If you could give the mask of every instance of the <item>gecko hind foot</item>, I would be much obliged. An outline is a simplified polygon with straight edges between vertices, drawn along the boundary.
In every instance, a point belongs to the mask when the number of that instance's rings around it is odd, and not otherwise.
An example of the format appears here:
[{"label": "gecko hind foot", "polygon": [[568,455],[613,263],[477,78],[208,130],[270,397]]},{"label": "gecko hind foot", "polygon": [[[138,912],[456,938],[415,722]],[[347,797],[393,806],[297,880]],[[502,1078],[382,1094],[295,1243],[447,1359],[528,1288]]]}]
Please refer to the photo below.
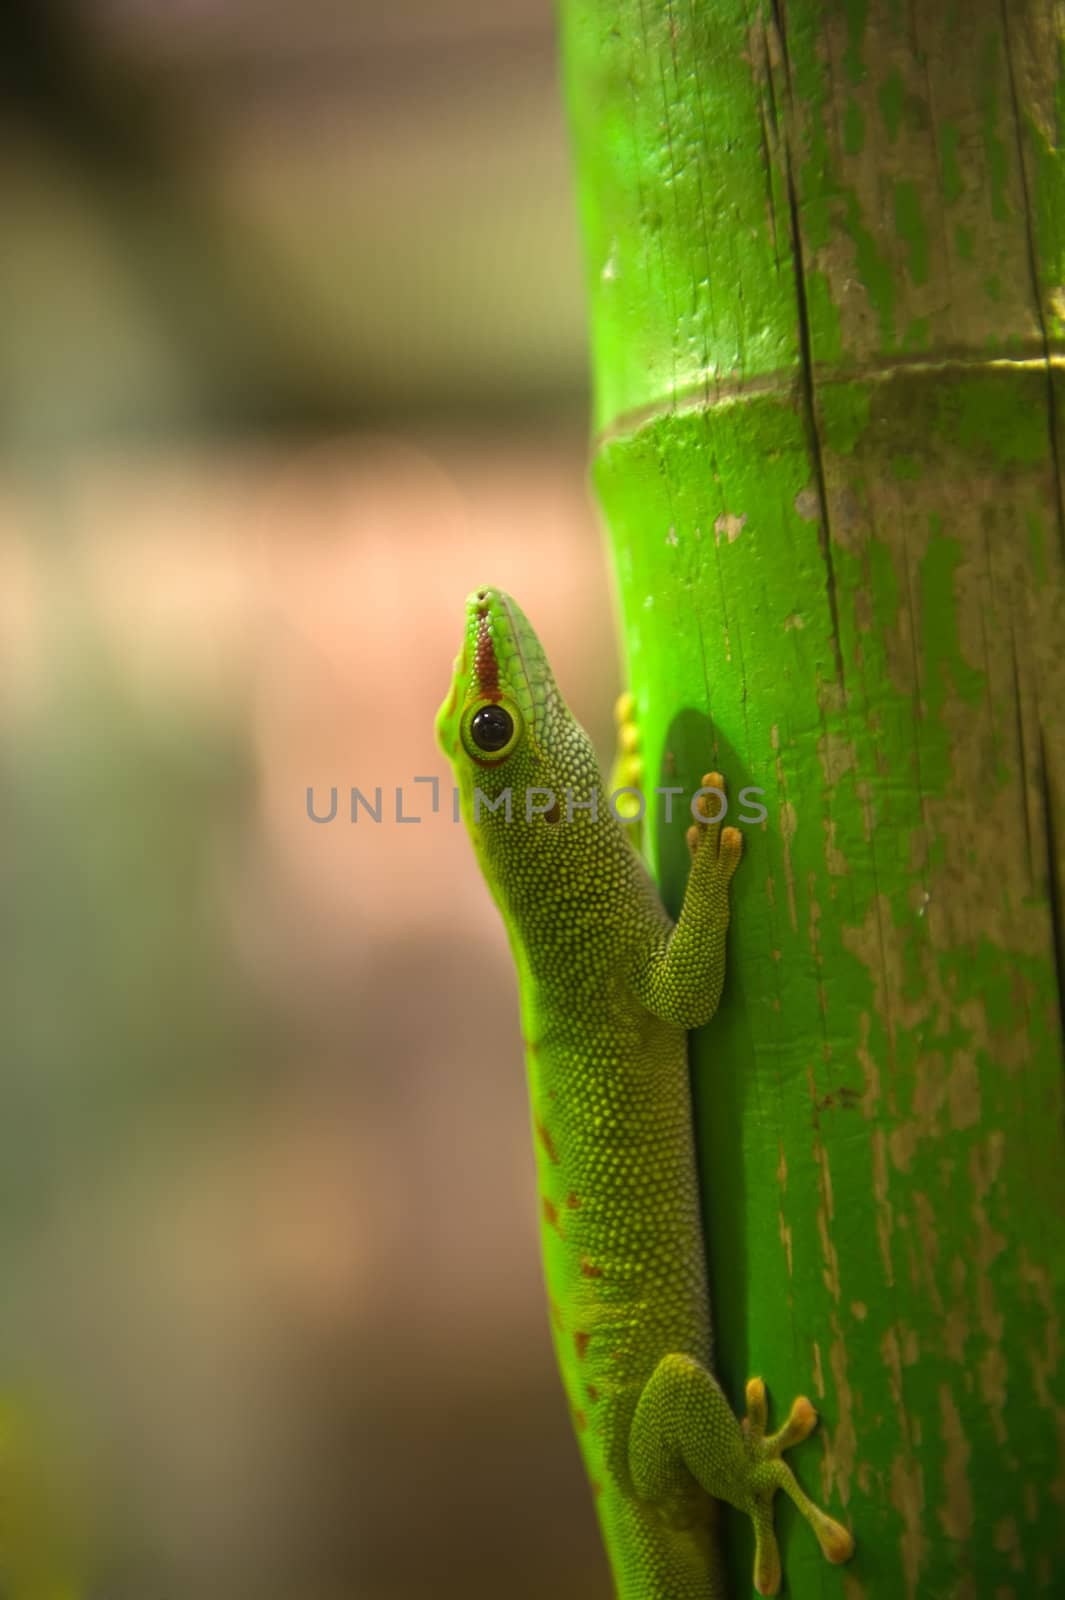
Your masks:
[{"label": "gecko hind foot", "polygon": [[847,1561],[854,1553],[854,1541],[849,1531],[819,1508],[802,1490],[788,1465],[781,1459],[784,1451],[806,1438],[817,1425],[817,1412],[806,1396],[797,1397],[783,1426],[773,1434],[765,1434],[768,1417],[765,1384],[760,1378],[752,1378],[746,1386],[747,1414],[742,1426],[751,1463],[747,1481],[749,1503],[743,1507],[751,1517],[755,1536],[754,1585],[760,1595],[776,1595],[781,1581],[780,1555],[773,1525],[772,1500],[778,1489],[786,1493],[811,1527],[826,1559],[835,1564]]},{"label": "gecko hind foot", "polygon": [[771,1435],[766,1432],[768,1417],[765,1386],[759,1377],[747,1384],[747,1414],[743,1421],[738,1420],[712,1372],[694,1358],[678,1353],[663,1357],[641,1393],[634,1416],[629,1453],[634,1486],[640,1496],[661,1508],[680,1503],[692,1478],[708,1494],[735,1507],[751,1519],[755,1537],[754,1586],[761,1595],[776,1595],[781,1581],[781,1560],[773,1526],[773,1499],[778,1490],[785,1492],[811,1527],[826,1558],[835,1564],[849,1559],[855,1547],[850,1532],[810,1501],[781,1457],[783,1452],[807,1437],[817,1424],[817,1412],[806,1397],[796,1399],[782,1427]]}]

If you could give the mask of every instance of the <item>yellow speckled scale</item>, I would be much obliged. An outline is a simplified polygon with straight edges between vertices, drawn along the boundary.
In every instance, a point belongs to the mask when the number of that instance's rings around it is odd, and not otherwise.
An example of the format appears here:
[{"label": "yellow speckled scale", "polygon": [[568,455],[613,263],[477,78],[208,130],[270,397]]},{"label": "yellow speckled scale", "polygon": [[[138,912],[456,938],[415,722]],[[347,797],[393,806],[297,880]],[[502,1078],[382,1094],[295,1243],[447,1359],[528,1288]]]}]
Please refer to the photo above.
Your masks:
[{"label": "yellow speckled scale", "polygon": [[[805,1497],[781,1456],[817,1423],[812,1405],[800,1397],[779,1432],[768,1436],[764,1385],[751,1379],[742,1425],[710,1372],[710,1320],[691,1118],[686,1033],[714,1015],[724,979],[729,881],[741,858],[741,834],[712,822],[713,799],[700,801],[701,820],[688,830],[691,865],[682,911],[675,926],[610,806],[590,743],[561,698],[536,635],[513,599],[485,587],[468,598],[464,644],[436,732],[454,767],[463,812],[487,883],[503,915],[519,975],[538,1177],[545,1274],[559,1366],[596,1503],[619,1600],[721,1600],[726,1591],[714,1534],[713,1498],[726,1500],[751,1516],[756,1538],[755,1586],[763,1595],[777,1592],[781,1569],[770,1509],[777,1488],[788,1494],[812,1527],[828,1560],[845,1561],[853,1551],[852,1536]],[[630,698],[618,707],[622,784],[639,772]],[[703,786],[724,787],[713,772]]]}]

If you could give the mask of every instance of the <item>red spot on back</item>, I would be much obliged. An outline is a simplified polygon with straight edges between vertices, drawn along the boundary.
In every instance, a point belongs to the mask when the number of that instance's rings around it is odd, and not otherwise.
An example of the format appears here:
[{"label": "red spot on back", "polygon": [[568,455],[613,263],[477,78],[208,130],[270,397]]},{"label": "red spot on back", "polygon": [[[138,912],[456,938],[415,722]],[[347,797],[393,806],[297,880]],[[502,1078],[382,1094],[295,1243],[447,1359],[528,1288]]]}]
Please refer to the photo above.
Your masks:
[{"label": "red spot on back", "polygon": [[599,1390],[593,1383],[586,1385],[586,1391],[589,1401],[594,1404],[598,1402],[599,1396]]},{"label": "red spot on back", "polygon": [[559,1160],[558,1152],[550,1133],[540,1119],[535,1118],[535,1127],[537,1135],[548,1157],[553,1163],[557,1164]]},{"label": "red spot on back", "polygon": [[576,1353],[579,1360],[584,1360],[590,1340],[590,1334],[584,1331],[575,1331],[573,1336]]},{"label": "red spot on back", "polygon": [[567,1208],[572,1209],[578,1209],[581,1204],[580,1198],[571,1190],[567,1196],[566,1203]]},{"label": "red spot on back", "polygon": [[580,1271],[582,1276],[588,1278],[597,1278],[602,1276],[602,1269],[596,1265],[585,1256],[580,1263]]},{"label": "red spot on back", "polygon": [[499,669],[492,638],[490,619],[487,613],[482,613],[479,619],[474,670],[479,690],[484,697],[491,699],[499,699]]},{"label": "red spot on back", "polygon": [[597,1497],[603,1493],[603,1485],[597,1480],[592,1479],[590,1482],[590,1486],[593,1496]]},{"label": "red spot on back", "polygon": [[549,1198],[543,1196],[542,1200],[543,1216],[547,1223],[556,1229],[560,1238],[564,1237],[559,1222],[559,1213],[557,1208]]},{"label": "red spot on back", "polygon": [[584,1431],[587,1427],[587,1417],[584,1411],[578,1408],[574,1408],[572,1413],[574,1423],[578,1431]]}]

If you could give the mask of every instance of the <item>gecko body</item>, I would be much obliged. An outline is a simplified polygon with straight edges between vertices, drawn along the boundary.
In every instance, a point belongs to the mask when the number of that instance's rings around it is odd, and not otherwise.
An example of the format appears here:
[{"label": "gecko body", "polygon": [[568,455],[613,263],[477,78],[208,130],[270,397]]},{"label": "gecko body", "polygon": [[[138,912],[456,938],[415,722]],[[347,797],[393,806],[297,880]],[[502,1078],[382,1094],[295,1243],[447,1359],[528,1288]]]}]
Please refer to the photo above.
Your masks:
[{"label": "gecko body", "polygon": [[[673,924],[640,857],[611,811],[593,748],[558,691],[539,640],[514,600],[487,586],[468,599],[465,634],[450,691],[437,719],[437,736],[455,771],[461,807],[484,877],[503,915],[518,973],[537,1171],[544,1269],[558,1363],[620,1600],[723,1600],[726,1590],[714,1526],[713,1499],[725,1499],[751,1516],[756,1536],[755,1587],[765,1595],[779,1588],[780,1564],[772,1520],[772,1497],[779,1487],[793,1499],[831,1561],[847,1560],[854,1546],[849,1533],[808,1500],[780,1456],[817,1423],[810,1401],[798,1398],[779,1433],[767,1435],[765,1389],[757,1378],[747,1385],[747,1418],[740,1424],[710,1370],[711,1328],[690,1103],[686,1032],[710,1020],[723,984],[729,881],[741,857],[741,834],[710,820],[714,802],[703,797],[699,822],[689,829],[690,873],[680,918]],[[721,776],[710,773],[703,786],[721,789]]]}]

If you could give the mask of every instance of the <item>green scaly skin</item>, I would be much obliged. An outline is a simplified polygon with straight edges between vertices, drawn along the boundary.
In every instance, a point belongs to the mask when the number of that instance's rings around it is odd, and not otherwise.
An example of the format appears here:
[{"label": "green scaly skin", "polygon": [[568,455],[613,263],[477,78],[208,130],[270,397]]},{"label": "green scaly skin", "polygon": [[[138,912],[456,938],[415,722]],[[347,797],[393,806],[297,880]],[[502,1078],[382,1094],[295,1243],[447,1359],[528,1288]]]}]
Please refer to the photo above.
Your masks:
[{"label": "green scaly skin", "polygon": [[[742,855],[739,831],[704,822],[689,829],[691,868],[680,918],[673,925],[640,858],[610,811],[593,748],[560,696],[538,638],[515,602],[500,591],[483,587],[467,600],[466,633],[450,692],[437,718],[437,737],[454,767],[463,812],[486,880],[504,918],[519,978],[539,1185],[545,1274],[557,1357],[620,1600],[722,1600],[726,1592],[710,1497],[729,1502],[752,1517],[756,1542],[754,1585],[763,1595],[777,1592],[781,1570],[771,1511],[775,1490],[784,1489],[810,1524],[830,1562],[847,1560],[853,1549],[852,1536],[805,1497],[780,1454],[814,1428],[817,1414],[806,1398],[796,1400],[781,1431],[767,1436],[765,1390],[760,1378],[747,1385],[747,1417],[741,1425],[710,1371],[710,1320],[691,1117],[686,1033],[714,1015],[723,985],[729,881]],[[720,776],[709,773],[703,785],[721,788]],[[512,795],[509,823],[501,796]]]}]

